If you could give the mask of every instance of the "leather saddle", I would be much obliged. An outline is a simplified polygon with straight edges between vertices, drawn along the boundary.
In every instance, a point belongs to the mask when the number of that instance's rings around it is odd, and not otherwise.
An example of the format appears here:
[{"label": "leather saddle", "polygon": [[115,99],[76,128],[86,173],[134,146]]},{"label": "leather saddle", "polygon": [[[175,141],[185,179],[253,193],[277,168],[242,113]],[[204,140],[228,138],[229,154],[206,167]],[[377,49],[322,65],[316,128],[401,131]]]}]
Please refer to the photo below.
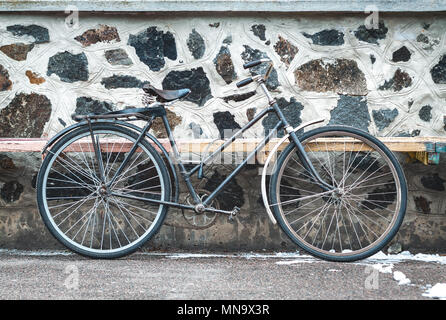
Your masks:
[{"label": "leather saddle", "polygon": [[158,101],[163,102],[168,102],[183,98],[190,94],[191,90],[186,88],[185,89],[171,90],[163,90],[157,89],[151,85],[149,84],[145,84],[142,89],[144,90],[144,92],[153,96],[156,96]]},{"label": "leather saddle", "polygon": [[[126,117],[131,116],[135,116],[135,112],[136,113],[142,114],[147,116],[153,113],[153,108],[131,108],[127,109],[103,113],[99,113],[93,112],[86,115],[80,114],[71,114],[72,119],[78,122],[87,119],[94,119],[117,118],[122,116]],[[190,89],[168,90],[161,90],[154,87],[148,84],[143,86],[143,89],[146,93],[156,97],[159,102],[168,102],[183,98],[187,96],[191,91]]]}]

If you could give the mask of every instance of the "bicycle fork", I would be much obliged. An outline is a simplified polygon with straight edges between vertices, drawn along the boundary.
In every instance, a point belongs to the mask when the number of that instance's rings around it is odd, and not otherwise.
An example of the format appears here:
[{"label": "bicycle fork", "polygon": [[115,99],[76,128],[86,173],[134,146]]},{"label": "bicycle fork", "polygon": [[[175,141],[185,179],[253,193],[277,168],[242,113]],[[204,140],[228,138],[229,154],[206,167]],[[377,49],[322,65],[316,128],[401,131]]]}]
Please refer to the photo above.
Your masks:
[{"label": "bicycle fork", "polygon": [[301,161],[303,166],[313,180],[315,180],[324,191],[332,191],[337,188],[329,184],[324,181],[319,175],[308,156],[299,140],[295,131],[291,131],[290,133],[289,139],[296,147],[298,156]]},{"label": "bicycle fork", "polygon": [[321,178],[308,157],[306,152],[299,139],[296,132],[288,122],[279,107],[277,103],[269,94],[264,83],[262,83],[261,86],[264,90],[270,100],[270,103],[274,109],[277,115],[282,122],[285,130],[289,137],[288,136],[289,141],[295,145],[297,150],[297,154],[299,158],[302,162],[304,169],[309,173],[311,178],[325,191],[333,191],[336,187],[331,185],[327,183]]}]

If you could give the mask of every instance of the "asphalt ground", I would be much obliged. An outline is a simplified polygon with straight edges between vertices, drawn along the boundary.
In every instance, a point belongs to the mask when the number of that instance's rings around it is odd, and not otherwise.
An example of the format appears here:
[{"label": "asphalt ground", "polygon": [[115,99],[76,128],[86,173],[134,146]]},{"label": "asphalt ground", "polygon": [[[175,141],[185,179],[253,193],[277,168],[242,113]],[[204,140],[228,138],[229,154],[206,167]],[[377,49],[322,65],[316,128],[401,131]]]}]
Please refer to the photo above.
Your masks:
[{"label": "asphalt ground", "polygon": [[[230,300],[249,299],[283,300],[306,299],[371,299],[375,300],[404,299],[432,299],[422,295],[429,287],[439,283],[446,283],[446,264],[409,260],[395,262],[390,272],[384,273],[392,261],[381,261],[365,260],[354,263],[336,263],[323,261],[304,255],[289,253],[231,253],[215,254],[161,253],[157,252],[137,253],[127,257],[115,260],[95,260],[64,252],[54,252],[50,253],[5,251],[0,253],[0,300],[31,299],[168,299],[201,300],[205,299]],[[400,284],[394,278],[394,271],[401,271],[410,280],[409,284]]]}]

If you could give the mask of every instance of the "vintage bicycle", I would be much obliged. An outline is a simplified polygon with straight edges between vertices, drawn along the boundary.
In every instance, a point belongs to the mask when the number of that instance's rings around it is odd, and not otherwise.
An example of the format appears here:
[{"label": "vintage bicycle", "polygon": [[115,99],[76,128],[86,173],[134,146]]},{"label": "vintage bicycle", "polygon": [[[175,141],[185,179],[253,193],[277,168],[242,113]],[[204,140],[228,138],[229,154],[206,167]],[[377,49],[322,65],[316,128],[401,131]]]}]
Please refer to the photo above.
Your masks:
[{"label": "vintage bicycle", "polygon": [[[262,59],[246,63],[244,69],[266,64],[265,74],[256,74],[237,83],[239,88],[254,82],[261,88],[268,101],[267,106],[215,150],[191,168],[183,163],[166,114],[166,108],[190,94],[190,89],[160,90],[146,84],[143,88],[148,99],[144,108],[133,108],[101,114],[75,115],[71,116],[77,123],[63,130],[50,139],[43,151],[43,161],[37,177],[37,200],[39,210],[45,224],[55,238],[68,248],[82,255],[94,258],[118,258],[134,252],[159,231],[170,207],[188,210],[197,216],[210,213],[227,215],[230,219],[236,216],[241,209],[223,210],[214,205],[216,197],[241,170],[280,130],[285,134],[270,151],[263,168],[261,180],[261,192],[266,211],[272,222],[279,225],[289,238],[298,246],[314,256],[331,261],[352,261],[368,257],[382,249],[396,234],[405,216],[407,197],[407,187],[403,171],[394,154],[377,138],[356,128],[344,126],[324,126],[302,133],[304,128],[325,121],[321,119],[304,123],[294,129],[289,123],[265,84],[274,66],[270,59]],[[202,180],[204,167],[248,129],[269,113],[274,113],[278,120],[274,127],[213,191],[203,194],[196,190],[191,181],[192,175]],[[156,118],[160,118],[166,130],[173,155],[169,153],[160,141],[148,132]],[[191,201],[187,203],[179,203],[179,181],[180,177],[185,182]],[[132,120],[145,120],[143,127],[133,125]]]}]

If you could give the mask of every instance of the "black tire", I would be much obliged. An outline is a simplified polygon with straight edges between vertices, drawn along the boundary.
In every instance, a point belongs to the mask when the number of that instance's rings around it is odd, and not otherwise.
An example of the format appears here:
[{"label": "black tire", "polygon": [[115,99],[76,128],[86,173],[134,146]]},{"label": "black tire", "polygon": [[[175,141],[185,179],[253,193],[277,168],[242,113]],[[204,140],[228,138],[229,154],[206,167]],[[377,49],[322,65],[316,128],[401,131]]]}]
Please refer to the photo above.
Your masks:
[{"label": "black tire", "polygon": [[[94,180],[94,176],[98,169],[93,170],[89,181],[87,176],[81,176],[82,179],[76,178],[68,171],[62,173],[56,170],[57,163],[61,163],[63,167],[69,168],[70,163],[77,163],[72,167],[76,168],[76,164],[82,164],[80,160],[78,163],[65,155],[69,154],[70,146],[74,148],[76,142],[80,144],[80,137],[91,137],[88,125],[74,130],[61,137],[49,151],[43,161],[37,177],[37,202],[40,214],[46,226],[54,237],[65,246],[69,249],[81,255],[98,259],[109,259],[118,258],[133,253],[157,233],[162,225],[167,213],[168,207],[164,205],[158,205],[158,210],[153,213],[154,217],[152,222],[145,223],[141,218],[150,221],[147,217],[142,217],[142,211],[152,212],[146,207],[146,202],[140,201],[141,206],[122,205],[127,202],[112,201],[112,195],[107,201],[95,200],[94,207],[89,210],[88,223],[84,232],[82,243],[76,243],[75,239],[80,231],[80,228],[72,240],[68,239],[68,231],[66,235],[57,225],[49,208],[52,208],[68,204],[57,205],[52,207],[48,205],[48,201],[60,201],[52,199],[50,189],[55,189],[54,182],[47,182],[57,172],[59,177],[65,177],[62,187],[58,187],[62,194],[59,198],[66,200],[69,198],[69,191],[65,190],[63,186],[67,186],[79,189],[77,198],[82,198],[83,194],[90,192],[89,198],[93,194],[95,199],[101,198],[99,192],[94,188],[93,184],[87,186],[86,179],[89,183]],[[126,190],[127,194],[145,197],[154,197],[153,193],[160,199],[168,201],[170,199],[171,187],[170,178],[165,164],[160,156],[153,146],[147,140],[142,140],[138,145],[140,152],[135,154],[135,162],[127,165],[126,167],[137,172],[127,177],[122,172],[122,179],[126,185],[122,190]],[[93,132],[98,135],[113,135],[129,141],[136,141],[138,134],[126,128],[108,123],[93,123],[92,128]],[[94,224],[92,224],[92,230],[88,233],[92,244],[95,232],[97,210],[101,204],[104,208],[102,214],[102,220],[103,220],[101,245],[99,249],[85,246],[83,244],[90,225],[90,218],[94,215]],[[113,175],[111,168],[115,168],[119,165],[117,159],[125,154],[122,148],[118,151],[111,151],[102,153],[103,162],[107,156],[107,163],[110,167],[108,174]],[[153,192],[144,190],[150,189],[145,186],[139,177],[150,174],[157,174],[154,180],[160,183]],[[111,213],[113,207],[122,213],[121,221],[127,220],[129,226],[122,227]],[[122,240],[122,233],[129,243],[121,248],[114,248],[111,243],[118,241],[121,246],[120,239]],[[124,233],[125,227],[133,229],[136,236],[134,242]],[[107,223],[110,242],[109,249],[103,249],[103,245],[108,239],[104,240]],[[83,149],[82,151],[74,154],[84,154],[85,163],[88,167],[91,159],[86,157]],[[81,203],[80,207],[87,203],[85,195],[84,199],[76,201]],[[77,223],[83,219],[88,213],[84,215],[85,210],[80,212],[81,217]],[[137,156],[143,155],[144,164],[139,160],[136,162]],[[78,205],[74,206],[69,203],[69,207],[74,207],[74,212],[79,209]],[[153,162],[153,167],[142,169],[145,164],[147,166]],[[78,167],[73,173],[80,176]],[[116,239],[111,240],[114,233],[116,235]],[[67,223],[73,224],[66,217]],[[148,223],[147,231],[143,228]],[[136,230],[141,231],[141,237]],[[115,148],[114,142],[111,149]],[[120,185],[117,181],[115,186]],[[137,226],[135,220],[138,222],[139,226]],[[139,184],[141,187],[134,187]],[[83,159],[80,155],[78,159]],[[137,167],[134,163],[139,163]],[[129,187],[130,181],[133,183]],[[73,190],[70,194],[75,194]],[[82,227],[86,224],[83,222]],[[64,151],[63,155],[59,156]],[[135,166],[133,170],[132,165]],[[134,200],[127,200],[131,202]]]},{"label": "black tire", "polygon": [[[333,132],[338,132],[340,137],[343,133],[348,136],[353,136],[362,141],[368,143],[371,148],[376,148],[378,156],[381,155],[389,165],[389,172],[391,171],[395,186],[394,197],[398,200],[392,200],[397,202],[395,205],[395,212],[392,217],[392,219],[384,233],[376,239],[376,241],[372,243],[367,247],[363,248],[361,246],[360,250],[351,250],[351,253],[344,249],[345,253],[342,253],[342,244],[344,240],[341,240],[341,233],[342,227],[337,226],[337,229],[334,230],[334,235],[331,235],[333,240],[333,247],[337,240],[336,230],[339,236],[340,249],[336,253],[334,249],[328,250],[323,248],[327,238],[328,233],[334,220],[333,216],[336,215],[336,225],[338,223],[344,227],[349,224],[348,219],[347,218],[343,219],[342,213],[339,209],[344,210],[343,205],[343,199],[339,200],[340,205],[336,204],[333,205],[333,212],[328,229],[326,227],[327,224],[324,225],[324,220],[326,215],[330,218],[327,214],[328,210],[327,207],[330,207],[336,200],[332,193],[328,196],[320,197],[321,201],[315,198],[310,202],[317,201],[322,203],[323,199],[326,203],[323,208],[318,210],[327,210],[322,216],[321,211],[313,210],[316,217],[309,220],[309,218],[304,216],[310,215],[310,213],[300,214],[297,219],[292,222],[288,222],[286,215],[295,214],[294,210],[298,212],[303,210],[300,201],[296,201],[294,205],[298,209],[293,209],[285,213],[282,207],[283,204],[287,205],[291,205],[291,201],[285,201],[281,200],[280,189],[292,188],[294,186],[289,186],[289,182],[285,180],[288,176],[283,174],[284,170],[284,166],[288,166],[288,160],[296,156],[295,145],[291,142],[279,156],[273,171],[269,188],[269,196],[273,213],[278,222],[279,225],[291,240],[301,248],[312,255],[325,260],[344,262],[354,261],[366,258],[380,251],[384,246],[390,242],[397,232],[403,221],[406,209],[407,201],[407,186],[403,171],[398,161],[393,153],[378,139],[365,132],[352,127],[336,126],[328,126],[315,129],[304,133],[300,138],[301,143],[305,146],[307,142],[309,145],[312,140],[314,145],[316,137],[328,137],[333,136]],[[346,155],[344,158],[343,168],[347,168],[343,174],[342,182],[344,182],[352,175],[349,171],[359,170],[359,163],[354,168],[353,165],[349,166],[353,153],[356,155],[352,162],[362,162],[364,158],[370,156],[361,156],[356,160],[357,155],[361,153],[361,150],[353,152],[350,152],[350,156],[346,167],[345,163]],[[370,204],[374,202],[368,199],[372,196],[364,197],[365,200],[359,201],[359,198],[348,198],[350,199],[354,199],[353,202],[362,210],[372,210]],[[306,237],[310,234],[310,230],[306,231],[309,226],[313,227],[318,219],[321,219],[319,229],[313,239],[313,243],[309,243],[311,239],[305,241]],[[326,230],[327,233],[320,249],[315,246],[316,238],[318,237],[320,228]],[[305,218],[310,221],[302,224],[301,229],[296,231],[290,226],[297,221]],[[345,211],[350,216],[351,222],[350,226],[354,229],[356,234],[355,224],[359,221],[353,221],[349,212],[349,207],[345,204]],[[299,171],[301,174],[292,179],[308,180],[306,183],[311,180],[302,175],[303,168]],[[354,190],[358,185],[358,179],[351,185],[352,187],[348,190]],[[288,184],[288,185],[281,184],[281,176],[282,174],[285,178],[283,182]],[[296,187],[297,192],[294,193],[303,198],[307,194],[301,195]],[[367,173],[372,164],[363,171]],[[358,239],[357,243],[361,244],[361,240],[356,233]],[[343,195],[336,194],[337,198],[342,198]],[[302,235],[298,235],[298,233],[303,227]],[[359,217],[360,212],[350,211],[354,214],[357,213]],[[350,244],[351,246],[352,242],[349,235],[346,235],[349,237]],[[327,158],[330,159],[330,154],[327,149],[328,154]],[[370,175],[368,175],[363,180],[367,180]],[[345,228],[345,234],[348,234],[347,228]],[[345,143],[344,143],[344,154],[346,149]],[[371,234],[368,230],[364,234]],[[381,176],[390,174],[389,173],[381,174]],[[368,182],[364,187],[364,184],[361,188],[367,187]],[[297,181],[296,184],[305,183]],[[324,168],[322,161],[321,164],[321,168]],[[389,185],[390,181],[383,184]],[[336,183],[336,179],[333,177],[334,183]],[[312,154],[314,152],[308,147]],[[376,206],[372,209],[378,210]],[[330,170],[327,170],[327,177]],[[304,210],[311,210],[311,207]],[[337,163],[333,159],[332,163]],[[321,171],[317,173],[321,175]],[[365,193],[369,191],[361,191]],[[373,190],[371,194],[375,194]],[[336,205],[338,209],[334,209]],[[341,190],[344,194],[344,189]],[[373,219],[368,218],[373,222]],[[296,225],[294,228],[299,228]],[[361,161],[358,160],[362,157]],[[324,164],[328,167],[327,163]],[[322,239],[317,241],[321,242]],[[324,199],[330,197],[330,199]],[[356,208],[351,210],[357,210]],[[338,169],[338,174],[340,174]],[[369,189],[364,190],[370,190],[370,186]]]}]

